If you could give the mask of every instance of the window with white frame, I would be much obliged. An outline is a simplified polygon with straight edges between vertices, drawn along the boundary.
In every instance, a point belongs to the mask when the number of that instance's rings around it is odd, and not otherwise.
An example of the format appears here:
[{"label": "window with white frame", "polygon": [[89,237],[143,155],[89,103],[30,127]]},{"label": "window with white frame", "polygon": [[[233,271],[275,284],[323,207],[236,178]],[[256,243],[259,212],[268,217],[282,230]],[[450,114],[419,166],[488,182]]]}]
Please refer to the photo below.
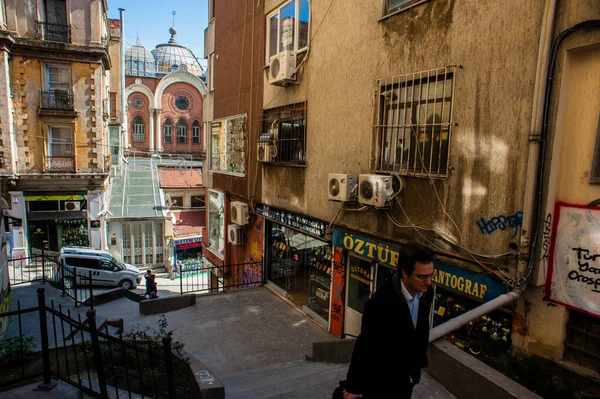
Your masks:
[{"label": "window with white frame", "polygon": [[145,140],[145,130],[144,121],[142,117],[141,116],[137,116],[133,118],[132,123],[132,137],[134,142],[144,142]]},{"label": "window with white frame", "polygon": [[48,155],[51,157],[73,157],[73,144],[72,129],[68,127],[50,126],[52,127],[48,127]]},{"label": "window with white frame", "polygon": [[172,122],[170,119],[166,119],[164,123],[163,128],[164,142],[167,143],[171,143],[172,141]]},{"label": "window with white frame", "polygon": [[210,141],[211,155],[210,170],[217,171],[243,174],[245,171],[245,153],[246,119],[246,115],[241,116],[236,116],[211,123],[211,130]]},{"label": "window with white frame", "polygon": [[223,258],[225,243],[224,207],[224,193],[213,190],[209,190],[208,195],[209,202],[208,207],[208,235],[209,249],[213,252]]},{"label": "window with white frame", "polygon": [[199,122],[200,121],[195,120],[192,124],[192,143],[195,144],[199,144],[200,142],[200,138],[201,126]]},{"label": "window with white frame", "polygon": [[271,57],[285,50],[300,51],[306,48],[308,44],[309,32],[309,12],[310,0],[291,0],[283,4],[267,16],[267,41],[266,45],[267,65]]},{"label": "window with white frame", "polygon": [[378,90],[375,105],[376,123],[373,127],[375,138],[373,170],[384,173],[395,172],[400,174],[421,177],[445,178],[448,173],[449,146],[451,131],[455,67],[447,67],[378,80]]},{"label": "window with white frame", "polygon": [[70,66],[66,65],[54,64],[47,64],[46,67],[46,86],[48,91],[60,91],[69,92],[71,89],[71,75]]},{"label": "window with white frame", "polygon": [[400,10],[416,3],[425,1],[427,0],[384,0],[384,15],[386,15]]},{"label": "window with white frame", "polygon": [[187,126],[186,121],[182,118],[180,118],[177,123],[177,143],[187,143]]}]

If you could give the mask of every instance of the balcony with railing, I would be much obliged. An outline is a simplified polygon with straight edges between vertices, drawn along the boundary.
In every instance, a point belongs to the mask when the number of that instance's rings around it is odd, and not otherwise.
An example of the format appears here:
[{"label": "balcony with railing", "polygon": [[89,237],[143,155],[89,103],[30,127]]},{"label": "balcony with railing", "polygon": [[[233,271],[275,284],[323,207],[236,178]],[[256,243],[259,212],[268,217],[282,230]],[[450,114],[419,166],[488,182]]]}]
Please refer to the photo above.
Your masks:
[{"label": "balcony with railing", "polygon": [[75,171],[75,160],[74,156],[46,156],[45,159],[44,172],[52,172],[67,173]]},{"label": "balcony with railing", "polygon": [[56,42],[67,43],[71,43],[71,25],[49,23],[42,21],[37,21],[37,30],[36,39],[41,40]]},{"label": "balcony with railing", "polygon": [[55,110],[74,111],[73,99],[73,95],[70,91],[64,90],[52,90],[48,91],[41,91],[41,109]]}]

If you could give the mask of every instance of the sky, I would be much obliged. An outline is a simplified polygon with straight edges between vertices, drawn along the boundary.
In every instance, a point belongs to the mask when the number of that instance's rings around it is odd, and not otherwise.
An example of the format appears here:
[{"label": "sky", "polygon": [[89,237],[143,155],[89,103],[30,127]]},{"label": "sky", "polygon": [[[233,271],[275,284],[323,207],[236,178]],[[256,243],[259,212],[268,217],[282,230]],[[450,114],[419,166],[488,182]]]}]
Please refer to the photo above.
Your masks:
[{"label": "sky", "polygon": [[125,9],[124,15],[125,41],[125,48],[135,44],[138,34],[142,46],[151,51],[158,44],[167,43],[170,38],[169,29],[173,24],[173,18],[172,11],[176,12],[175,21],[177,43],[190,49],[199,60],[201,65],[205,68],[207,63],[204,58],[204,30],[208,25],[208,0],[179,0],[175,1],[157,0],[108,0],[108,16],[112,19],[119,19],[119,8]]}]

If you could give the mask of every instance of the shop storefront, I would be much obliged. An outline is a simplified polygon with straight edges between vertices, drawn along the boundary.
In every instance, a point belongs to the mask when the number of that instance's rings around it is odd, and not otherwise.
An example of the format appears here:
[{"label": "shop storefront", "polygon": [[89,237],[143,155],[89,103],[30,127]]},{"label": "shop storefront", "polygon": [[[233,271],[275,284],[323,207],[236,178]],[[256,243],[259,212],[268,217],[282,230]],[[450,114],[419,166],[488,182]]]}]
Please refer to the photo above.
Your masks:
[{"label": "shop storefront", "polygon": [[331,245],[324,239],[326,232],[326,223],[315,219],[264,205],[258,204],[256,208],[256,213],[265,217],[265,254],[267,279],[282,291],[291,301],[326,327],[329,321],[331,296],[332,273],[331,264]]},{"label": "shop storefront", "polygon": [[189,237],[177,239],[174,240],[175,248],[175,258],[173,271],[174,277],[180,277],[184,278],[194,274],[202,273],[204,265],[202,251],[202,236],[195,236],[193,237]]},{"label": "shop storefront", "polygon": [[25,196],[27,217],[28,224],[27,229],[30,251],[41,250],[47,243],[49,251],[58,251],[64,246],[89,246],[87,203],[83,194],[75,195],[43,196],[44,195]]},{"label": "shop storefront", "polygon": [[[333,291],[331,323],[330,331],[339,336],[345,335],[356,336],[360,333],[361,320],[365,304],[373,292],[396,271],[400,246],[338,229],[333,230]],[[466,270],[436,258],[434,280],[436,291],[434,307],[434,327],[507,292],[504,284],[483,274]],[[488,353],[507,350],[511,342],[510,335],[512,323],[512,313],[510,309],[503,308],[473,321],[463,328],[444,337],[460,348],[473,354]]]}]

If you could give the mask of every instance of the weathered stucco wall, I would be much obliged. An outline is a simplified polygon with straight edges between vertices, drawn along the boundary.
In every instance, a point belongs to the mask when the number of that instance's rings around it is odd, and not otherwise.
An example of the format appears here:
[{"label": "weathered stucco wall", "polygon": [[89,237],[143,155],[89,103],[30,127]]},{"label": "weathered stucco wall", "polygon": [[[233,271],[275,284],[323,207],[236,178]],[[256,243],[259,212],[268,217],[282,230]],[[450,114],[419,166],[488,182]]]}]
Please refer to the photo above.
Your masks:
[{"label": "weathered stucco wall", "polygon": [[[489,254],[506,253],[518,239],[514,228],[498,229],[489,234],[482,232],[475,222],[483,218],[487,221],[496,216],[512,216],[521,211],[533,88],[543,3],[514,0],[500,3],[492,1],[437,0],[424,3],[381,22],[380,2],[360,1],[349,7],[335,3],[326,16],[327,4],[311,3],[312,33],[320,25],[298,85],[282,89],[265,83],[263,106],[267,108],[303,100],[308,100],[307,167],[303,170],[270,166],[263,168],[265,202],[328,220],[333,218],[341,204],[327,201],[327,176],[329,172],[352,173],[369,173],[371,158],[369,149],[372,133],[373,93],[378,89],[374,79],[456,65],[454,101],[454,119],[449,156],[450,173],[447,179],[432,181],[422,178],[405,178],[405,191],[399,197],[408,217],[397,207],[392,211],[395,219],[404,224],[429,224],[475,251]],[[346,213],[336,221],[344,225],[396,239],[418,237],[412,228],[396,228],[383,212]],[[265,10],[270,10],[277,2],[267,2]]]}]

